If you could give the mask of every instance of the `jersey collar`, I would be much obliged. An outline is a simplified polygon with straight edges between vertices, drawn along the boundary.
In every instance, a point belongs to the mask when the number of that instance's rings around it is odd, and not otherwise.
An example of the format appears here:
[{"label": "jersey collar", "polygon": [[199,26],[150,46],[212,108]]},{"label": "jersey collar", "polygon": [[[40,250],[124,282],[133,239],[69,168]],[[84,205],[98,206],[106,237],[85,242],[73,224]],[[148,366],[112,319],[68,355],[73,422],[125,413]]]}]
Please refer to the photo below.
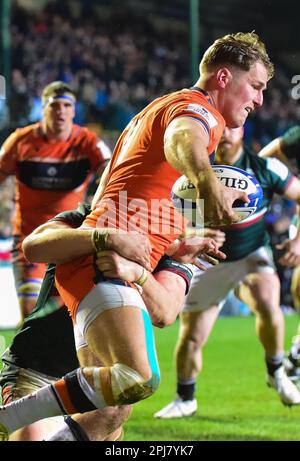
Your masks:
[{"label": "jersey collar", "polygon": [[214,107],[215,107],[215,105],[212,99],[207,91],[199,87],[193,86],[188,89],[191,90],[197,91],[204,95],[209,103]]}]

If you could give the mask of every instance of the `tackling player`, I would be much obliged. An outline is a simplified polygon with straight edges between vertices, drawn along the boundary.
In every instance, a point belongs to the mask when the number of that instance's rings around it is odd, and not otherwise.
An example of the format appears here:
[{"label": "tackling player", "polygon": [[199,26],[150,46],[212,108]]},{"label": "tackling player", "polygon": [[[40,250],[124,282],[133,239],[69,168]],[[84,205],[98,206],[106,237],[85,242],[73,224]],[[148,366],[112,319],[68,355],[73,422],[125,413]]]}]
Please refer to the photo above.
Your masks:
[{"label": "tackling player", "polygon": [[[48,266],[35,310],[24,322],[23,326],[2,358],[4,366],[0,376],[0,383],[2,387],[2,398],[5,405],[14,400],[31,393],[46,384],[51,384],[61,376],[78,366],[75,350],[72,323],[64,307],[60,307],[56,299],[58,294],[54,284],[55,263]],[[77,425],[74,419],[68,417],[62,425],[59,417],[42,420],[24,428],[11,435],[10,440],[40,440],[47,435],[47,440],[114,440],[120,436],[122,423],[129,416],[130,408],[123,406],[108,408],[87,417],[77,416],[83,427]],[[75,211],[62,213],[38,229],[24,240],[25,254],[34,260],[40,258],[41,253],[53,261],[61,260],[61,254],[65,254],[66,244],[70,246],[70,238],[77,251],[84,247],[86,252],[94,250],[91,243],[91,235],[86,239],[82,232],[78,233],[74,228],[78,228],[91,209],[87,206],[82,205]],[[153,323],[161,327],[173,322],[182,303],[183,297],[188,288],[192,272],[188,267],[165,256],[156,269],[152,286],[148,286],[143,295],[150,306],[149,311]],[[115,252],[106,251],[98,254],[97,264],[104,274],[133,281],[139,278],[142,269],[140,265],[123,258]],[[199,244],[188,245],[189,238],[180,243],[178,249],[173,248],[174,255],[193,261],[195,251],[210,249],[211,239],[198,239]],[[127,245],[134,247],[141,253],[140,243],[145,243],[145,236],[128,234]],[[81,340],[76,344],[79,357],[88,353],[83,349],[88,346]],[[49,436],[48,432],[55,429],[54,433]],[[126,245],[126,236],[122,241]],[[55,252],[52,248],[55,240]],[[61,232],[63,228],[66,232]]]}]

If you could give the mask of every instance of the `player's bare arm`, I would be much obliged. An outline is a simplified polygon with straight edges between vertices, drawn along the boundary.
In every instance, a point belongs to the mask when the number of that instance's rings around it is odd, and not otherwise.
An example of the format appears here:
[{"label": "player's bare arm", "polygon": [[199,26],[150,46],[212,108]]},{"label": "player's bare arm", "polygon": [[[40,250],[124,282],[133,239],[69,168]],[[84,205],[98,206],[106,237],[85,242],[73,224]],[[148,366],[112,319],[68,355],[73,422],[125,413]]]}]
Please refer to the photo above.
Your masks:
[{"label": "player's bare arm", "polygon": [[188,117],[178,117],[170,123],[165,133],[164,140],[164,147],[166,159],[172,166],[183,174],[187,176],[197,189],[198,197],[205,200],[204,220],[206,225],[222,225],[237,222],[241,219],[233,212],[232,207],[233,202],[238,199],[248,202],[247,196],[242,192],[227,188],[220,183],[214,174],[210,164],[207,149],[209,140],[208,135],[200,123]]},{"label": "player's bare arm", "polygon": [[167,252],[172,258],[181,262],[184,264],[188,264],[192,263],[202,270],[207,270],[206,266],[201,264],[198,258],[201,258],[210,263],[214,265],[219,263],[219,260],[214,258],[216,257],[222,260],[226,259],[226,255],[217,248],[219,248],[217,242],[211,238],[205,238],[197,236],[193,236],[195,237],[183,238],[174,242],[169,248]]},{"label": "player's bare arm", "polygon": [[31,233],[23,242],[23,250],[27,259],[32,262],[40,262],[61,264],[82,256],[95,253],[95,233],[104,235],[108,234],[106,238],[105,248],[109,249],[113,249],[125,257],[137,262],[150,270],[150,261],[151,246],[147,237],[141,234],[136,233],[124,234],[112,233],[116,230],[100,229],[74,229],[64,222],[58,221],[53,221],[40,226]]},{"label": "player's bare arm", "polygon": [[[145,303],[152,321],[155,326],[162,327],[172,324],[175,320],[180,311],[185,295],[185,283],[181,276],[165,270],[161,270],[153,275],[149,273],[143,286],[142,296]],[[143,269],[140,265],[121,257],[115,251],[104,251],[98,253],[96,262],[100,270],[106,277],[119,278],[133,282],[139,280],[143,273]],[[169,249],[172,254],[172,258],[185,264],[193,263],[205,271],[206,267],[201,265],[196,259],[199,255],[205,257],[205,253],[208,252],[222,259],[225,259],[225,254],[218,250],[215,242],[209,238],[195,237],[179,241],[177,247],[173,246]]]},{"label": "player's bare arm", "polygon": [[219,229],[209,228],[200,228],[200,229],[192,227],[187,227],[184,232],[182,236],[182,238],[198,237],[203,237],[212,238],[215,242],[216,243],[218,248],[221,248],[225,241],[225,237],[226,235],[223,231]]},{"label": "player's bare arm", "polygon": [[95,251],[92,242],[92,230],[83,231],[78,229],[74,229],[65,222],[57,221],[43,224],[33,231],[29,236],[24,239],[22,246],[23,251],[27,259],[31,262],[40,262],[60,264],[81,256],[89,254]]},{"label": "player's bare arm", "polygon": [[271,142],[261,149],[259,153],[258,152],[259,157],[267,158],[268,157],[275,157],[282,161],[284,163],[288,165],[290,164],[289,161],[285,155],[283,150],[281,138],[277,138],[271,141]]}]

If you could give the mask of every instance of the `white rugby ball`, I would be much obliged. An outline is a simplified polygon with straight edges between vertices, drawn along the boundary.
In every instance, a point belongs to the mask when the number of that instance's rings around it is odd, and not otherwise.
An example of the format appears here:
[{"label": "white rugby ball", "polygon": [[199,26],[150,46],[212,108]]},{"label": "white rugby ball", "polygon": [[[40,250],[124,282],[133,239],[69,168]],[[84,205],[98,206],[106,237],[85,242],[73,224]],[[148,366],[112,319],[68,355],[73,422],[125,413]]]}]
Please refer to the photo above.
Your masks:
[{"label": "white rugby ball", "polygon": [[[242,191],[246,193],[250,201],[249,203],[246,203],[241,200],[236,200],[233,205],[234,211],[242,218],[240,222],[241,222],[250,217],[261,205],[263,198],[263,191],[261,186],[254,176],[241,169],[235,167],[224,165],[212,165],[213,170],[218,178],[225,186],[234,188]],[[177,209],[194,224],[197,220],[199,223],[199,216],[196,208],[196,189],[186,176],[181,176],[174,184],[172,190],[171,195],[175,208]]]}]

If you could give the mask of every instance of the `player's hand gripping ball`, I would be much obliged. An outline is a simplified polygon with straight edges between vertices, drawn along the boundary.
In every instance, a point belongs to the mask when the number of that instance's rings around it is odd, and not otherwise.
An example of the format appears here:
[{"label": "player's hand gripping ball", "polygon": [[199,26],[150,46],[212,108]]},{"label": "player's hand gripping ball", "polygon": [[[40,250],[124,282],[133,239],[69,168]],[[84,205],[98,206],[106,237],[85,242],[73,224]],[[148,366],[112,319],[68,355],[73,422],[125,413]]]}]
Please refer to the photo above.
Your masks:
[{"label": "player's hand gripping ball", "polygon": [[[233,210],[242,218],[240,222],[245,220],[255,213],[255,212],[261,205],[263,198],[263,191],[261,186],[254,176],[241,169],[235,167],[224,165],[213,165],[212,167],[216,175],[223,185],[237,189],[246,193],[250,201],[249,203],[246,203],[241,200],[236,200],[233,204]],[[197,219],[196,194],[196,189],[186,176],[181,176],[173,185],[171,196],[175,207],[180,212],[194,224]]]}]

